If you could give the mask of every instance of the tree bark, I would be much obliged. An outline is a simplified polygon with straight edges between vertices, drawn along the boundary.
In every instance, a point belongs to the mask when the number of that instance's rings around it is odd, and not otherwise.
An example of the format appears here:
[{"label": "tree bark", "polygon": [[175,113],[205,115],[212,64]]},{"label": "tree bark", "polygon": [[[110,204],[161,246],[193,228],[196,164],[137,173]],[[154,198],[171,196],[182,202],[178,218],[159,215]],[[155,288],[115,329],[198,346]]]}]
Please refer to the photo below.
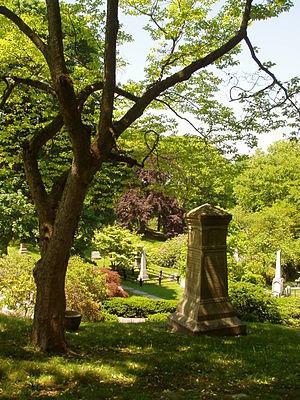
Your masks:
[{"label": "tree bark", "polygon": [[86,193],[92,176],[86,176],[78,175],[75,166],[70,171],[67,179],[62,197],[57,210],[52,232],[42,256],[35,268],[34,274],[37,290],[34,318],[31,339],[33,346],[38,350],[44,352],[64,352],[67,348],[67,344],[65,338],[64,319],[66,304],[64,287],[68,262],[75,232],[77,227]]}]

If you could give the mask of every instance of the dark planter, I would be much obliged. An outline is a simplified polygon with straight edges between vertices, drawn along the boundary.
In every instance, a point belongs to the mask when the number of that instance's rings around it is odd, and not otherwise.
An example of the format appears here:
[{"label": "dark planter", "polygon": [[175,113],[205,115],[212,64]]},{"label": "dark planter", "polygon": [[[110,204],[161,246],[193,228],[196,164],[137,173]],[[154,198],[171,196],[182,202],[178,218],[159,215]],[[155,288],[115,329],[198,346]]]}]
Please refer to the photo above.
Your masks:
[{"label": "dark planter", "polygon": [[75,331],[78,329],[81,322],[81,319],[82,317],[80,312],[71,310],[67,310],[69,311],[65,311],[65,329],[69,331]]}]

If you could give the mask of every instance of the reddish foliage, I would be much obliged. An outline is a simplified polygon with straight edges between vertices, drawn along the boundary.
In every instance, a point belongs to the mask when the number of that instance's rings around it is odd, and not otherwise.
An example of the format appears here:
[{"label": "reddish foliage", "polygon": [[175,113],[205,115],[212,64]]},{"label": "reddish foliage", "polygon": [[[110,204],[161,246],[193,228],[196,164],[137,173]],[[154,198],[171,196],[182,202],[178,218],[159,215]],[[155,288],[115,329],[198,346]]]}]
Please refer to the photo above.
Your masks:
[{"label": "reddish foliage", "polygon": [[183,232],[185,224],[184,221],[184,209],[180,205],[177,199],[173,197],[165,195],[162,190],[169,178],[167,174],[158,170],[153,163],[153,168],[146,169],[140,168],[135,171],[135,176],[137,180],[131,188],[121,197],[117,206],[114,210],[118,217],[121,225],[131,230],[136,229],[140,233],[145,233],[148,221],[153,217],[157,217],[158,221],[157,229],[160,233],[161,229],[166,237],[172,237]]},{"label": "reddish foliage", "polygon": [[118,272],[117,271],[113,271],[106,268],[102,267],[101,272],[106,275],[105,281],[107,284],[109,291],[108,297],[110,298],[115,297],[124,297],[124,298],[129,296],[127,292],[122,289],[121,284],[121,280]]},{"label": "reddish foliage", "polygon": [[139,233],[144,233],[146,225],[150,218],[153,210],[153,206],[146,200],[142,191],[138,189],[131,189],[122,196],[115,211],[119,218],[122,226],[132,230],[132,229],[137,228]]}]

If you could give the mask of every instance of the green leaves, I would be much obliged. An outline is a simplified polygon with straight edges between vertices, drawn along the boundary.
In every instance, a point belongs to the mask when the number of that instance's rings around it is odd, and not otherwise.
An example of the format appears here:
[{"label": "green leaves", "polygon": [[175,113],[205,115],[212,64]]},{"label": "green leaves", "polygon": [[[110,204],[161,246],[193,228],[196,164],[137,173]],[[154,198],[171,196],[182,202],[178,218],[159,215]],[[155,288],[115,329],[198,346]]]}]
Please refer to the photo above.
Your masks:
[{"label": "green leaves", "polygon": [[273,17],[277,17],[281,12],[285,12],[290,10],[293,6],[293,2],[289,0],[269,0],[263,4],[254,4],[251,13],[251,18],[254,20],[262,20]]},{"label": "green leaves", "polygon": [[0,182],[0,255],[2,251],[6,253],[8,244],[12,239],[21,240],[29,239],[31,241],[35,240],[37,233],[37,221],[33,204],[24,192],[24,189],[15,178],[11,183],[1,179]]},{"label": "green leaves", "polygon": [[141,236],[134,233],[127,229],[115,225],[111,226],[107,226],[100,231],[95,232],[94,241],[94,245],[97,250],[99,250],[101,255],[109,257],[113,266],[121,266],[124,268],[129,268],[133,265],[134,261],[134,257],[137,253],[140,254],[142,250]]},{"label": "green leaves", "polygon": [[268,154],[258,150],[255,155],[251,157],[243,172],[235,179],[234,190],[236,197],[237,205],[233,211],[233,222],[230,229],[229,244],[233,252],[237,249],[242,262],[249,271],[261,274],[270,282],[274,276],[274,271],[277,250],[281,248],[283,271],[287,279],[291,278],[299,264],[300,254],[300,219],[299,215],[300,205],[298,190],[300,185],[299,176],[300,149],[299,144],[293,141],[280,141],[269,147]]},{"label": "green leaves", "polygon": [[32,316],[35,298],[35,285],[33,275],[34,259],[26,255],[20,255],[18,253],[7,256],[0,257],[0,286],[1,290],[0,295],[0,309],[5,306],[17,313],[27,316]]}]

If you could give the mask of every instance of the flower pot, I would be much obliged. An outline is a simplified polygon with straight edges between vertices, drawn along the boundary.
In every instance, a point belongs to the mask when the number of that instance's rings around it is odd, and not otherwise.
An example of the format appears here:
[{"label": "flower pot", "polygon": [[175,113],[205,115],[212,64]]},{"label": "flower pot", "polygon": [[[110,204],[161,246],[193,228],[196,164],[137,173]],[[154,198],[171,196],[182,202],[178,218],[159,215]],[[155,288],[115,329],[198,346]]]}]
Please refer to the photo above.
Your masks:
[{"label": "flower pot", "polygon": [[67,310],[66,312],[65,310],[65,329],[69,331],[76,331],[79,327],[81,320],[82,317],[80,312],[71,310]]}]

